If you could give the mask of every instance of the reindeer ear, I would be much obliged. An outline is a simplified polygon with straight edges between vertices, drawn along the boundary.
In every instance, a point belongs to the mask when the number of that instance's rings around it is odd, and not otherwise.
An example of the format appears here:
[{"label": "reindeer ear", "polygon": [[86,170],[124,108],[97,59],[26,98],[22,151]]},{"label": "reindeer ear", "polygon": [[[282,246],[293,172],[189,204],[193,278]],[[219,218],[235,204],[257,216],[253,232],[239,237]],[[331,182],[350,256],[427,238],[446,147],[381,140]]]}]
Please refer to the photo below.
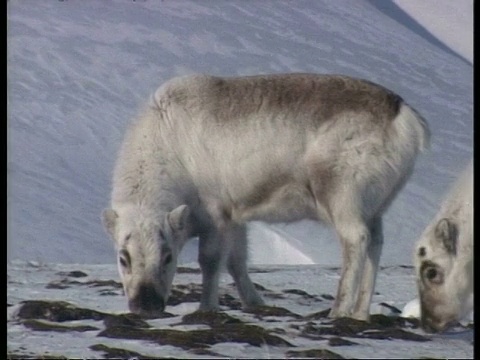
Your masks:
[{"label": "reindeer ear", "polygon": [[174,231],[180,231],[186,228],[189,214],[190,214],[190,211],[187,205],[180,205],[180,206],[176,208],[169,213],[167,215],[167,219],[170,226]]},{"label": "reindeer ear", "polygon": [[112,209],[104,209],[102,213],[102,222],[104,226],[104,227],[108,233],[112,238],[114,237],[116,221],[118,217],[118,214]]},{"label": "reindeer ear", "polygon": [[437,224],[435,230],[435,237],[440,240],[441,240],[443,245],[447,251],[447,252],[451,254],[456,255],[456,246],[458,234],[457,226],[447,218],[442,218]]}]

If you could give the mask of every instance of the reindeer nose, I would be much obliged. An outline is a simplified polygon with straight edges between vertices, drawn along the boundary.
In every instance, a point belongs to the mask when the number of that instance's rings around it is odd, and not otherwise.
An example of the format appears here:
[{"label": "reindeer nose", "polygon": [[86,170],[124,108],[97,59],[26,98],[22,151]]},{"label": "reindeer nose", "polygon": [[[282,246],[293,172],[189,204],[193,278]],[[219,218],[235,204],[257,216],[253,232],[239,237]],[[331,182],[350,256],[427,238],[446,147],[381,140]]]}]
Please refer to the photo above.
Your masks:
[{"label": "reindeer nose", "polygon": [[421,324],[423,329],[427,332],[432,333],[436,333],[441,332],[448,328],[454,322],[445,322],[437,320],[427,317],[421,319]]},{"label": "reindeer nose", "polygon": [[136,296],[132,298],[129,302],[129,307],[132,312],[140,315],[149,316],[154,316],[159,314],[163,312],[165,307],[165,302],[162,296],[158,294],[153,285],[147,284],[141,284],[139,288]]}]

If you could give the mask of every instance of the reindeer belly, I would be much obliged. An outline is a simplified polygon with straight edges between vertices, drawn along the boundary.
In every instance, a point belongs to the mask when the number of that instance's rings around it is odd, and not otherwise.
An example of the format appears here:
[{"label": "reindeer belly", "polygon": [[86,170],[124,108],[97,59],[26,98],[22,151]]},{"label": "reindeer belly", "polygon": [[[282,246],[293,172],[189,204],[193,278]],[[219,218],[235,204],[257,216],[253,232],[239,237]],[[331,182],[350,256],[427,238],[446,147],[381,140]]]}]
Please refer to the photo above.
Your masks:
[{"label": "reindeer belly", "polygon": [[268,193],[262,194],[260,198],[253,197],[241,200],[237,202],[233,205],[231,214],[232,220],[240,222],[255,220],[270,222],[291,222],[307,218],[315,219],[315,203],[308,189],[305,187],[293,184],[287,184]]}]

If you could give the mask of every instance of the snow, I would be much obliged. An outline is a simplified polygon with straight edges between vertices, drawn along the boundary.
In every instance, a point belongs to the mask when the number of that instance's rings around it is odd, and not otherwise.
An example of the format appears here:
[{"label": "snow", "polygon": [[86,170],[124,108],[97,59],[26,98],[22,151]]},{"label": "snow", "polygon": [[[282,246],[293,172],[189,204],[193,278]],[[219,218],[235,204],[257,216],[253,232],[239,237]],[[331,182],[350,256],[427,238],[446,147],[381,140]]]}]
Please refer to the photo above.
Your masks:
[{"label": "snow", "polygon": [[[160,346],[154,342],[107,338],[97,335],[107,326],[101,321],[88,319],[59,323],[68,326],[88,325],[99,329],[85,332],[59,332],[26,330],[19,318],[20,300],[37,300],[66,301],[77,307],[115,314],[126,314],[126,300],[121,291],[107,286],[87,286],[88,282],[117,279],[115,267],[107,265],[73,264],[43,264],[16,260],[9,263],[8,274],[7,303],[15,305],[7,307],[7,353],[13,353],[57,356],[62,355],[68,358],[100,358],[102,354],[89,348],[96,344],[133,351],[145,356],[183,358],[205,358],[205,356],[169,345]],[[407,329],[415,334],[426,336],[430,341],[421,342],[399,339],[342,338],[355,342],[352,346],[329,346],[327,339],[309,339],[296,330],[295,326],[305,326],[306,321],[279,316],[271,316],[260,319],[251,314],[225,307],[223,312],[247,323],[276,331],[275,334],[296,347],[290,348],[266,345],[259,347],[240,342],[223,342],[211,346],[209,350],[226,358],[286,358],[285,353],[290,350],[327,349],[347,358],[473,358],[473,330],[458,329],[447,334],[427,335],[420,329]],[[269,305],[286,309],[303,317],[331,307],[332,303],[326,295],[334,294],[339,276],[338,269],[315,265],[264,265],[252,269],[252,280],[267,289],[261,292]],[[392,311],[380,303],[385,303],[398,309],[402,308],[415,293],[415,288],[411,284],[413,280],[413,271],[411,267],[392,266],[382,269],[378,275],[377,286],[370,313],[392,315]],[[171,318],[146,320],[148,324],[157,329],[171,329],[187,331],[209,328],[205,325],[180,325],[181,317],[196,310],[198,303],[185,302],[175,306],[168,306],[166,311],[176,316]],[[65,279],[65,274],[75,270],[84,272],[86,276],[72,279],[68,289],[48,288],[49,284]],[[186,285],[200,283],[200,273],[178,273],[173,285]],[[222,291],[237,297],[236,291],[231,288],[231,278],[224,273],[220,282]],[[304,291],[311,295],[323,295],[320,301],[300,297],[294,294],[286,295],[285,290],[293,289]],[[220,358],[209,354],[208,358]],[[316,320],[315,324],[323,323]]]},{"label": "snow", "polygon": [[420,1],[403,0],[394,0],[392,1],[407,13],[440,41],[464,58],[473,64],[473,0],[449,1],[424,0]]},{"label": "snow", "polygon": [[[38,297],[44,294],[34,286],[43,273],[16,271],[11,261],[35,261],[50,268],[78,264],[115,278],[115,252],[100,222],[100,211],[108,206],[113,165],[125,128],[140,106],[161,83],[174,76],[198,72],[220,75],[246,75],[264,73],[295,72],[342,73],[375,81],[399,93],[428,120],[432,133],[432,148],[420,156],[413,175],[384,217],[385,243],[381,261],[382,266],[411,265],[413,245],[435,213],[449,188],[473,155],[473,0],[423,0],[396,0],[392,3],[374,0],[313,1],[301,0],[295,2],[266,0],[261,2],[225,1],[82,1],[10,0],[7,4],[7,208],[7,240],[8,274],[15,281],[8,284],[9,301]],[[340,248],[332,231],[309,220],[292,224],[266,224],[255,222],[249,227],[251,263],[290,266],[306,269],[318,265],[322,276],[305,272],[295,276],[311,292],[325,293],[327,285],[336,286],[339,277],[324,270],[341,264]],[[412,277],[390,272],[384,301],[394,301],[401,308],[415,296],[415,284]],[[447,341],[407,356],[472,357],[472,345],[456,345],[449,350]],[[196,258],[196,241],[192,239],[182,254],[182,263],[194,262]],[[9,326],[9,345],[26,343],[20,330]],[[276,283],[265,274],[265,281],[273,286],[284,287],[283,272]],[[105,304],[111,309],[125,310],[125,302]],[[59,296],[74,299],[80,294],[63,292]],[[401,354],[386,348],[386,357]],[[24,340],[10,336],[16,330]],[[344,355],[359,357],[355,350]],[[71,356],[95,356],[89,352]],[[17,290],[22,296],[10,299]],[[266,356],[252,351],[251,356]],[[107,264],[98,269],[94,264]]]},{"label": "snow", "polygon": [[418,298],[415,298],[407,303],[404,307],[402,311],[401,316],[407,318],[419,318],[420,316],[420,303]]}]

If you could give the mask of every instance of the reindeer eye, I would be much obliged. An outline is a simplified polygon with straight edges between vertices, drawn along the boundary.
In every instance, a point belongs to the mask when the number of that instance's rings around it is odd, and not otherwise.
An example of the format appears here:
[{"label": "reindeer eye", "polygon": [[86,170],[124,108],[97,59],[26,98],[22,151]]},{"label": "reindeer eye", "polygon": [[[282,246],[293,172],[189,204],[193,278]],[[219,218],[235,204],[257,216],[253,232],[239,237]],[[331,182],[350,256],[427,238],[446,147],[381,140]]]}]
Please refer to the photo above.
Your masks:
[{"label": "reindeer eye", "polygon": [[424,277],[429,281],[432,283],[436,284],[440,284],[443,283],[443,275],[441,271],[435,267],[429,267],[425,269],[424,273]]},{"label": "reindeer eye", "polygon": [[159,235],[161,239],[165,239],[165,235],[162,229],[159,230]]},{"label": "reindeer eye", "polygon": [[127,268],[130,266],[130,258],[129,254],[126,250],[122,249],[119,253],[119,262],[122,267]]},{"label": "reindeer eye", "polygon": [[162,265],[167,265],[172,262],[173,258],[172,253],[172,251],[169,246],[163,245],[161,250],[162,258]]},{"label": "reindeer eye", "polygon": [[426,255],[426,251],[425,247],[420,247],[418,253],[418,254],[420,257],[424,257]]},{"label": "reindeer eye", "polygon": [[429,268],[431,269],[427,269],[426,273],[426,277],[430,280],[434,279],[437,275],[437,270],[434,268]]}]

